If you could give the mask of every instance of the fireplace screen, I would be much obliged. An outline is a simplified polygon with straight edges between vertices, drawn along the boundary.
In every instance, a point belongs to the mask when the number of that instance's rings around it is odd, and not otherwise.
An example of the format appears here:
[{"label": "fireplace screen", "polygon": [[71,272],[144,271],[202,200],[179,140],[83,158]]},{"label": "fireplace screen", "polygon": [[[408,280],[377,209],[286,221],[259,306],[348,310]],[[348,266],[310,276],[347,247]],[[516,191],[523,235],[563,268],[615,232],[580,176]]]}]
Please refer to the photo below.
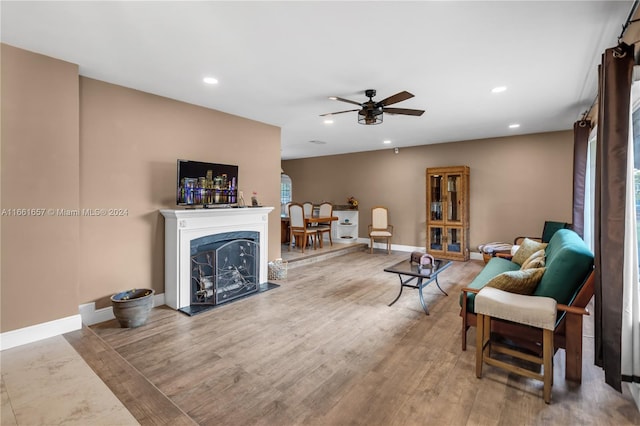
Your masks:
[{"label": "fireplace screen", "polygon": [[199,245],[196,240],[195,248],[192,242],[191,269],[192,295],[192,305],[217,305],[257,291],[259,283],[259,243],[253,239],[239,236],[238,233],[227,233],[206,237]]}]

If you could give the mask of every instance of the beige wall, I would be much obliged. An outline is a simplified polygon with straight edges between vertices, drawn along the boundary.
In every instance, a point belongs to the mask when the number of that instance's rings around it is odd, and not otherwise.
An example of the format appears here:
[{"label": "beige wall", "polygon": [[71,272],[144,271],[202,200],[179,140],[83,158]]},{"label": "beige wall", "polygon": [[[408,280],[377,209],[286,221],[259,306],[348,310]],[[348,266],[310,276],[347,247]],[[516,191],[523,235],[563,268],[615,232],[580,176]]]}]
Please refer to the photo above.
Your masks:
[{"label": "beige wall", "polygon": [[[103,208],[126,209],[126,216],[89,217],[65,216],[25,217],[2,217],[1,302],[2,332],[78,314],[78,304],[97,300],[99,307],[107,305],[109,296],[115,292],[134,287],[150,287],[164,293],[164,222],[158,209],[175,208],[176,160],[180,158],[240,165],[239,186],[248,200],[255,190],[262,205],[279,206],[280,129],[262,123],[78,76],[78,66],[2,44],[2,135],[1,205],[2,209],[19,208],[90,209]],[[280,230],[279,211],[277,207],[269,218],[269,260],[280,256]]]},{"label": "beige wall", "polygon": [[[97,300],[102,307],[113,292],[132,287],[150,287],[163,292],[163,221],[157,209],[174,207],[175,163],[177,158],[238,164],[240,168],[240,186],[247,198],[256,190],[263,205],[279,205],[280,129],[242,118],[78,76],[78,66],[2,44],[1,209],[35,208],[39,209],[126,208],[127,216],[95,217],[60,216],[28,217],[1,216],[1,332],[8,331],[77,314],[78,304]],[[396,233],[393,243],[422,247],[425,235],[425,167],[468,164],[471,168],[471,246],[490,240],[509,240],[519,234],[539,235],[544,219],[571,221],[571,131],[563,132],[404,148],[397,155],[388,150],[282,162],[285,171],[293,178],[295,200],[332,201],[342,205],[351,194],[361,201],[361,237],[365,237],[371,206],[381,204],[388,205]],[[280,256],[278,208],[270,217],[269,260]]]},{"label": "beige wall", "polygon": [[48,214],[41,216],[12,216],[14,209],[45,209],[63,207],[76,210],[79,206],[78,183],[79,127],[78,67],[72,64],[35,54],[1,44],[2,111],[1,118],[1,207],[4,213],[1,218],[1,330],[5,331],[78,314],[78,281],[79,217],[58,217]]},{"label": "beige wall", "polygon": [[389,207],[390,221],[395,227],[394,244],[424,247],[426,236],[426,180],[425,171],[426,167],[468,165],[470,169],[470,251],[477,251],[478,244],[491,241],[511,241],[518,235],[540,236],[545,219],[571,222],[572,206],[572,163],[573,137],[571,131],[557,132],[401,148],[395,155],[393,149],[341,155],[282,161],[282,168],[293,179],[293,201],[330,201],[337,204],[345,204],[348,197],[353,196],[360,201],[359,236],[366,238],[371,206],[384,205]]},{"label": "beige wall", "polygon": [[[125,217],[81,217],[80,301],[98,300],[122,289],[137,287],[153,287],[158,294],[164,291],[164,221],[158,209],[175,208],[176,162],[177,158],[239,165],[239,186],[249,203],[252,191],[258,192],[260,202],[272,206],[279,206],[280,128],[208,109],[82,77],[80,81],[81,116],[80,199],[82,208],[120,208],[129,210]],[[269,260],[280,256],[279,233],[279,208],[270,215],[270,233]]]}]

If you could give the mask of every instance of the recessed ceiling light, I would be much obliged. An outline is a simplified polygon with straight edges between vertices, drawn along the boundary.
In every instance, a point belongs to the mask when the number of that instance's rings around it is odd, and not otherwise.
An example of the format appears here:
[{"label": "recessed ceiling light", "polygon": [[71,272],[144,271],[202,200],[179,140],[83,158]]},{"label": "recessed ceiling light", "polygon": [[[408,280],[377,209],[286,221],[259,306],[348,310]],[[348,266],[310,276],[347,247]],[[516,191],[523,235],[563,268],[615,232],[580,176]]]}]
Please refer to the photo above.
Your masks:
[{"label": "recessed ceiling light", "polygon": [[507,90],[507,87],[505,86],[497,86],[499,87],[495,87],[490,91],[493,93],[499,93],[503,92]]},{"label": "recessed ceiling light", "polygon": [[390,144],[391,142],[391,140],[384,140],[383,143],[386,144]]},{"label": "recessed ceiling light", "polygon": [[333,100],[337,100],[337,97],[333,96],[332,96],[327,99]]},{"label": "recessed ceiling light", "polygon": [[216,78],[212,77],[206,77],[202,79],[205,83],[213,85],[218,83],[218,80]]},{"label": "recessed ceiling light", "polygon": [[519,128],[520,126],[520,124],[514,123],[512,125],[511,123],[508,127],[511,129]]},{"label": "recessed ceiling light", "polygon": [[324,124],[333,124],[334,122],[334,120],[330,119],[325,119],[324,122]]}]

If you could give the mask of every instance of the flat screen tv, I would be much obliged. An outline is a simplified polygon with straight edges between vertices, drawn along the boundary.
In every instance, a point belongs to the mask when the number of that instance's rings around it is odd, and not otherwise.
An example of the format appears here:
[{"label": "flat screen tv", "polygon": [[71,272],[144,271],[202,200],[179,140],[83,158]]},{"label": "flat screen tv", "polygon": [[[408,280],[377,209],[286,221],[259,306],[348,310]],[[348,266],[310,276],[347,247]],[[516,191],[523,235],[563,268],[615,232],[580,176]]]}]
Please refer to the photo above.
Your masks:
[{"label": "flat screen tv", "polygon": [[177,193],[176,204],[182,206],[218,207],[237,204],[238,184],[238,166],[177,159]]}]

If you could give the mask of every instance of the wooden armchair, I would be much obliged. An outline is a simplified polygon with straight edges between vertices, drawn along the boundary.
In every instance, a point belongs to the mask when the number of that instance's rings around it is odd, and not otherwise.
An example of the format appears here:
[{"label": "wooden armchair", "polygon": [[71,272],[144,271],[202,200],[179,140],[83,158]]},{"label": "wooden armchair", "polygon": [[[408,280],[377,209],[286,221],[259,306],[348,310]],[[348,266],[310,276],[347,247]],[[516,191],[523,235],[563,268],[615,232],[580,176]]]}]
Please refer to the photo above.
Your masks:
[{"label": "wooden armchair", "polygon": [[373,253],[374,239],[385,239],[387,244],[387,252],[390,253],[391,241],[393,234],[393,225],[388,224],[388,209],[385,207],[378,206],[372,208],[372,223],[368,227],[368,232],[370,239],[370,253]]},{"label": "wooden armchair", "polygon": [[526,238],[545,243],[548,243],[553,235],[560,229],[571,229],[571,224],[563,222],[545,221],[543,228],[542,233],[540,237],[531,237],[519,236],[514,239],[514,245],[519,245]]},{"label": "wooden armchair", "polygon": [[[561,348],[566,351],[566,358],[565,379],[580,383],[582,376],[582,345],[583,315],[590,315],[586,307],[594,293],[595,274],[592,270],[570,305],[557,304],[558,319],[554,332],[554,352]],[[509,340],[519,347],[530,350],[539,355],[541,354],[543,337],[542,330],[523,325],[492,318],[491,329],[497,335]],[[462,306],[461,310],[462,322],[462,350],[466,350],[466,333],[470,326],[476,327],[477,322],[476,314],[467,310],[467,293],[477,294],[481,289],[467,288],[462,288]]]},{"label": "wooden armchair", "polygon": [[539,242],[548,243],[553,235],[560,229],[571,229],[572,225],[569,223],[549,221],[545,221],[541,236],[531,237],[533,236],[519,236],[513,239],[513,244],[502,242],[494,242],[483,244],[479,246],[480,251],[486,264],[489,261],[491,257],[500,257],[508,259],[512,257],[511,252],[521,244],[525,238]]}]

